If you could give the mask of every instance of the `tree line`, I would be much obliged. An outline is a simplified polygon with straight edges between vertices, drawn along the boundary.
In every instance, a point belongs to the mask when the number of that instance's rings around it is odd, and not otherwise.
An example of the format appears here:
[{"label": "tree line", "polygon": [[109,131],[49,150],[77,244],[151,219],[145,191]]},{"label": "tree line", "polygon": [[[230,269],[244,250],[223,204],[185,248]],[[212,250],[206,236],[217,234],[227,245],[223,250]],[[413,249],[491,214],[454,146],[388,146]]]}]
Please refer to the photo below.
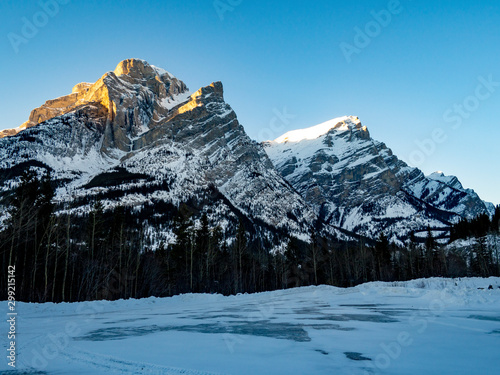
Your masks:
[{"label": "tree line", "polygon": [[493,216],[491,218],[488,214],[483,214],[471,219],[463,219],[452,226],[450,235],[452,241],[458,239],[466,239],[472,237],[483,237],[489,234],[500,234],[500,205],[497,205]]},{"label": "tree line", "polygon": [[[75,214],[70,206],[57,209],[53,202],[54,192],[49,172],[39,178],[33,171],[25,171],[11,201],[10,217],[0,235],[0,252],[3,269],[15,264],[17,277],[16,296],[18,300],[34,302],[68,302],[103,299],[138,298],[153,296],[161,297],[190,292],[231,294],[266,291],[294,287],[323,284],[339,286],[353,286],[363,282],[379,280],[391,281],[433,276],[480,276],[499,275],[498,251],[482,240],[469,254],[447,253],[433,238],[430,228],[424,246],[419,245],[413,238],[403,247],[390,243],[383,232],[375,244],[337,241],[322,235],[320,222],[311,230],[309,243],[282,234],[281,241],[287,244],[285,250],[270,252],[274,244],[259,234],[259,230],[242,216],[232,225],[212,226],[206,213],[196,216],[186,202],[177,206],[166,203],[157,203],[157,207],[168,219],[176,239],[174,243],[153,243],[145,232],[143,223],[148,217],[156,225],[147,209],[139,213],[129,208],[119,206],[108,209],[97,199],[86,214]],[[6,298],[6,277],[0,280],[2,299]]]}]

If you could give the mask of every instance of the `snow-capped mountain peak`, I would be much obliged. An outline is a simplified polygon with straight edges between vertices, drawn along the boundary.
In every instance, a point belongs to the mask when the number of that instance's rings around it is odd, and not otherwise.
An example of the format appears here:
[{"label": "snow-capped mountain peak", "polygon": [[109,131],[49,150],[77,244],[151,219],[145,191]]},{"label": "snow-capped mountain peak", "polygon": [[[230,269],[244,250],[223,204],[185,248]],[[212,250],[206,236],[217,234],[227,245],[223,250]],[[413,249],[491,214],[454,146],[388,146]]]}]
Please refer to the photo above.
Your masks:
[{"label": "snow-capped mountain peak", "polygon": [[[139,59],[128,59],[119,63],[114,71],[107,72],[96,83],[78,83],[69,95],[49,101],[31,112],[29,120],[19,128],[0,132],[0,168],[4,173],[0,178],[0,192],[6,197],[17,185],[23,168],[34,168],[51,171],[57,185],[56,200],[63,205],[75,205],[74,211],[88,211],[91,196],[99,196],[107,207],[122,205],[137,207],[138,211],[157,202],[179,205],[183,202],[197,200],[209,191],[218,193],[206,198],[205,206],[210,206],[214,221],[227,222],[243,216],[250,222],[259,222],[307,240],[309,227],[314,223],[322,222],[329,232],[338,234],[336,227],[374,238],[384,231],[394,240],[407,236],[409,232],[430,226],[443,227],[463,217],[473,217],[492,210],[472,190],[464,189],[456,177],[436,173],[426,177],[420,170],[410,167],[396,157],[386,145],[373,139],[356,116],[343,116],[309,128],[290,131],[275,140],[260,145],[248,137],[232,108],[225,102],[222,82],[215,82],[191,94],[184,83],[166,71]],[[86,204],[74,203],[75,197]],[[159,240],[168,241],[167,234]]]},{"label": "snow-capped mountain peak", "polygon": [[314,206],[318,215],[328,223],[374,238],[384,231],[394,240],[405,237],[412,231],[417,231],[427,227],[446,227],[463,217],[470,218],[482,213],[491,213],[492,205],[482,201],[473,190],[464,189],[455,176],[445,176],[441,171],[426,177],[418,168],[412,168],[397,158],[385,144],[371,138],[367,129],[361,123],[357,117],[345,116],[306,129],[290,131],[273,141],[264,142],[265,149],[271,159],[284,178],[304,197],[306,201]]},{"label": "snow-capped mountain peak", "polygon": [[[258,231],[276,246],[281,248],[283,239],[267,228],[275,228],[307,240],[309,224],[315,221],[315,215],[310,207],[286,182],[276,170],[261,146],[248,137],[232,109],[224,100],[222,82],[215,82],[190,94],[185,84],[166,71],[139,59],[128,59],[119,63],[115,70],[104,74],[96,83],[81,83],[73,87],[72,94],[49,101],[32,112],[24,128],[0,133],[0,170],[6,172],[0,176],[0,191],[9,194],[18,183],[23,169],[50,170],[57,189],[55,198],[60,207],[73,206],[73,212],[85,213],[90,209],[89,201],[98,197],[106,208],[121,206],[134,207],[138,212],[151,206],[156,219],[166,216],[161,228],[151,229],[146,221],[144,230],[150,233],[153,248],[162,241],[168,243],[172,238],[168,215],[161,210],[162,205],[178,205],[187,202],[209,212],[212,223],[221,227],[236,226],[240,217],[263,227]],[[0,209],[4,203],[0,197]]]},{"label": "snow-capped mountain peak", "polygon": [[333,129],[342,130],[349,130],[358,127],[362,124],[356,116],[344,116],[342,117],[336,118],[315,126],[303,129],[294,130],[290,131],[275,139],[274,142],[278,143],[297,142],[304,140],[311,140],[316,139]]}]

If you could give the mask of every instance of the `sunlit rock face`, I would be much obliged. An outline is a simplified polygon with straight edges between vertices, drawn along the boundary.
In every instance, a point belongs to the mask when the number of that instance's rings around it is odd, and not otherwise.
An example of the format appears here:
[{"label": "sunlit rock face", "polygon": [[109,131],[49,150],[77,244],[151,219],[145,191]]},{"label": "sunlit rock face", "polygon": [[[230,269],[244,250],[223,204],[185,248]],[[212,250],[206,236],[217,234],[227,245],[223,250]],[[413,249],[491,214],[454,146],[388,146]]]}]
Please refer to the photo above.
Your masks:
[{"label": "sunlit rock face", "polygon": [[471,218],[481,213],[489,213],[493,206],[482,201],[473,190],[465,190],[455,177],[447,177],[441,174],[436,174],[426,177],[419,169],[410,167],[396,157],[386,145],[371,138],[367,128],[363,126],[357,117],[346,116],[309,128],[288,132],[275,140],[263,143],[266,151],[278,170],[326,222],[373,238],[384,232],[396,240],[407,237],[412,230],[417,230],[428,227],[444,227],[463,217]]},{"label": "sunlit rock face", "polygon": [[[233,110],[224,100],[223,84],[217,81],[191,94],[183,82],[164,70],[137,59],[129,59],[119,63],[114,71],[104,74],[96,83],[78,83],[69,95],[49,101],[32,112],[28,121],[20,128],[3,132],[0,144],[0,189],[7,192],[14,187],[19,179],[20,166],[33,165],[40,169],[50,169],[58,184],[56,199],[62,205],[83,201],[94,195],[103,197],[106,207],[121,205],[132,206],[140,211],[144,206],[160,201],[178,204],[204,196],[204,206],[209,207],[214,223],[238,223],[238,217],[246,217],[248,221],[281,229],[287,233],[306,239],[309,226],[317,218],[303,199],[292,189],[275,169],[261,145],[248,137]],[[88,203],[73,210],[88,210]],[[107,181],[107,175],[115,177]],[[215,190],[217,194],[207,195]]]},{"label": "sunlit rock face", "polygon": [[74,86],[71,94],[48,101],[40,107],[33,110],[30,115],[28,120],[18,128],[0,132],[0,138],[15,134],[21,130],[32,127],[51,119],[82,108],[95,106],[103,109],[106,113],[107,120],[106,125],[102,130],[106,135],[103,145],[103,150],[110,152],[113,147],[123,151],[128,151],[130,144],[130,139],[152,127],[168,112],[162,104],[174,101],[175,97],[187,92],[188,90],[185,84],[165,71],[155,67],[142,60],[130,59],[119,63],[114,72],[108,72],[94,84],[88,83],[81,83]]},{"label": "sunlit rock face", "polygon": [[[233,110],[225,101],[222,82],[215,82],[191,93],[183,82],[164,70],[139,59],[121,61],[114,71],[106,73],[95,83],[80,83],[74,86],[69,95],[51,100],[31,112],[28,121],[17,128],[0,132],[0,227],[8,196],[16,187],[23,170],[30,167],[39,171],[50,170],[57,185],[56,197],[59,207],[71,206],[75,212],[85,213],[89,209],[91,197],[98,197],[109,207],[121,205],[132,207],[139,212],[147,206],[161,207],[160,202],[178,205],[182,202],[198,200],[199,209],[210,213],[212,222],[226,227],[237,225],[240,217],[259,227],[263,238],[272,242],[273,233],[280,232],[308,240],[311,226],[319,222],[327,234],[345,238],[346,230],[375,238],[383,231],[396,241],[404,240],[412,230],[446,226],[462,217],[472,217],[491,209],[492,205],[484,203],[472,190],[464,189],[456,178],[437,173],[426,177],[420,170],[410,167],[396,157],[386,145],[373,139],[357,117],[346,116],[307,129],[288,132],[274,141],[259,144],[248,137]],[[171,240],[170,223],[155,219],[163,229],[143,228],[151,233],[152,243]],[[275,241],[275,248],[285,248]],[[162,218],[162,212],[156,212],[157,218]]]}]

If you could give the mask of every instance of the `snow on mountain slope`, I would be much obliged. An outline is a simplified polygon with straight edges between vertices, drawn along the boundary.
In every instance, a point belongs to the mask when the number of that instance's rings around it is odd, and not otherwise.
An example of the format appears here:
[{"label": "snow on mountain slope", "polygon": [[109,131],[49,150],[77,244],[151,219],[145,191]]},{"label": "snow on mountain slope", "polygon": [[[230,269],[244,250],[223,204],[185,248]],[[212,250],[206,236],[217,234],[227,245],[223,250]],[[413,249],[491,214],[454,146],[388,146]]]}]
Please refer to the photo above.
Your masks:
[{"label": "snow on mountain slope", "polygon": [[[454,212],[466,218],[472,218],[484,212],[493,215],[495,210],[494,204],[487,202],[482,202],[486,208],[486,212],[479,202],[480,198],[474,190],[464,188],[456,176],[446,176],[443,172],[439,171],[426,176],[429,181],[427,184],[420,184],[415,186],[414,191],[421,193],[426,191],[427,197],[420,196],[421,199],[430,200],[432,195],[436,192],[440,194],[434,198],[433,204]],[[438,184],[433,183],[435,180]]]},{"label": "snow on mountain slope", "polygon": [[[237,222],[237,215],[244,215],[251,221],[287,231],[298,237],[307,239],[308,227],[316,216],[301,197],[288,185],[274,168],[262,146],[248,137],[231,107],[224,101],[222,83],[216,82],[191,94],[184,83],[162,69],[150,65],[143,60],[131,59],[120,62],[114,72],[107,73],[94,84],[78,84],[70,95],[50,101],[32,112],[24,130],[13,135],[7,131],[0,140],[0,191],[7,193],[15,187],[23,168],[30,165],[40,170],[50,169],[58,184],[55,198],[61,207],[92,196],[100,197],[106,207],[121,205],[133,206],[140,210],[143,205],[161,201],[179,204],[192,198],[208,200],[207,206],[213,205],[211,212],[218,212],[220,217],[212,217],[216,223],[229,217]],[[83,212],[90,210],[89,202],[72,210]],[[224,203],[220,193],[228,200]]]},{"label": "snow on mountain slope", "polygon": [[[310,226],[320,217],[326,224],[326,231],[338,237],[344,236],[337,228],[376,238],[382,230],[389,232],[393,240],[402,239],[411,232],[428,226],[441,228],[461,217],[473,217],[492,210],[493,206],[482,202],[474,191],[463,188],[457,178],[436,174],[426,177],[420,170],[410,167],[400,160],[382,143],[372,139],[357,117],[345,116],[307,129],[288,132],[274,141],[258,144],[248,137],[231,107],[224,101],[222,84],[217,81],[191,94],[185,84],[168,72],[137,58],[121,61],[114,71],[106,73],[96,83],[78,83],[69,95],[49,101],[31,112],[29,119],[22,127],[0,132],[0,205],[5,205],[5,199],[16,186],[23,168],[50,169],[57,183],[56,200],[60,207],[77,205],[71,210],[82,213],[90,209],[92,197],[102,200],[105,207],[125,205],[140,209],[159,201],[177,204],[196,198],[215,222],[225,222],[229,217],[233,225],[242,214],[252,223],[281,229],[307,241]],[[165,231],[163,238],[171,238],[171,232]],[[0,222],[5,219],[6,210],[2,210]]]},{"label": "snow on mountain slope", "polygon": [[339,118],[333,119],[324,123],[308,128],[304,129],[292,130],[277,138],[275,142],[279,143],[290,142],[299,142],[303,140],[312,140],[316,139],[325,134],[333,128],[340,130],[348,130],[348,126],[345,121],[350,121],[350,117],[345,116]]},{"label": "snow on mountain slope", "polygon": [[473,254],[479,251],[484,251],[489,254],[491,254],[491,258],[495,261],[500,259],[500,235],[494,234],[489,234],[483,237],[473,237],[465,239],[457,239],[450,243],[446,245],[445,249],[450,252],[454,252],[457,253],[465,259],[473,259]]},{"label": "snow on mountain slope", "polygon": [[410,167],[400,160],[382,143],[372,139],[357,117],[344,116],[310,128],[289,132],[273,141],[264,142],[265,150],[279,171],[305,199],[315,207],[317,213],[329,223],[371,237],[377,237],[380,232],[387,231],[394,240],[407,236],[410,231],[428,227],[444,227],[461,217],[474,217],[483,212],[488,212],[489,208],[473,191],[463,189],[458,179],[441,175],[424,176],[420,170]]},{"label": "snow on mountain slope", "polygon": [[462,185],[456,176],[447,176],[441,171],[437,171],[427,176],[427,178],[433,180],[441,182],[447,185],[452,188],[459,190],[463,190],[463,186]]}]

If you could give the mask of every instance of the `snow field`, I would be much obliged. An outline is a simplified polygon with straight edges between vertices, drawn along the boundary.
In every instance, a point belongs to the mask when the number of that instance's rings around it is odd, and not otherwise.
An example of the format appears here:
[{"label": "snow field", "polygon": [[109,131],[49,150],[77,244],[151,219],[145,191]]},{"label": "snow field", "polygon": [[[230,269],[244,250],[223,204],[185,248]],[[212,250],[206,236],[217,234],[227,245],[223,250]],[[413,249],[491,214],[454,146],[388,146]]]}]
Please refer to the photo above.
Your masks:
[{"label": "snow field", "polygon": [[[307,287],[248,295],[229,296],[198,294],[189,294],[167,298],[51,304],[18,303],[17,369],[34,374],[107,374],[111,373],[152,374],[448,374],[496,374],[500,364],[498,349],[500,337],[500,277],[486,279],[475,278],[455,279],[434,278],[392,283],[375,282],[344,289],[327,286]],[[1,373],[10,374],[5,359],[0,365]],[[2,340],[2,348],[5,353],[6,340]]]}]

